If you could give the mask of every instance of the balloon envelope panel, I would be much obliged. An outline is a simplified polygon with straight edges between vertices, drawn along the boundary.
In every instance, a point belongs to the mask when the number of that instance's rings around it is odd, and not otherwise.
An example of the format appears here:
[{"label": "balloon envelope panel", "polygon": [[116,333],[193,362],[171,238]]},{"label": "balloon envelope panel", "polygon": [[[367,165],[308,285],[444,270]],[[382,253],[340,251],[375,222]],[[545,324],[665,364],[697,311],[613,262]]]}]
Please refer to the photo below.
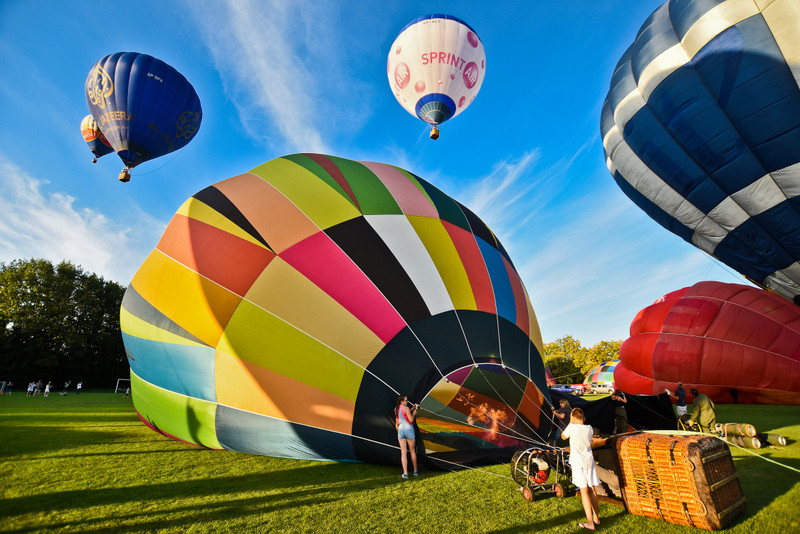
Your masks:
[{"label": "balloon envelope panel", "polygon": [[800,57],[796,38],[800,17],[800,4],[793,0],[779,0],[764,3],[712,0],[670,0],[657,9],[642,26],[635,40],[618,62],[602,112],[601,130],[608,167],[621,190],[659,224],[723,262],[756,283],[793,300],[800,292],[800,133]]},{"label": "balloon envelope panel", "polygon": [[466,453],[476,459],[521,444],[548,439],[550,421],[540,419],[541,405],[548,401],[539,328],[526,291],[505,249],[477,216],[421,178],[393,166],[313,154],[295,154],[270,161],[249,172],[214,184],[189,198],[174,216],[157,246],[136,273],[122,301],[121,326],[134,380],[133,396],[136,409],[149,426],[175,438],[206,446],[283,457],[395,463],[400,459],[392,409],[400,393],[421,404],[419,430],[429,453],[445,460]]},{"label": "balloon envelope panel", "polygon": [[725,402],[800,404],[800,308],[781,297],[765,290],[742,285],[717,282],[701,282],[692,286],[665,295],[652,305],[640,311],[631,324],[630,337],[620,347],[621,363],[616,367],[615,378],[617,387],[629,393],[660,394],[667,388],[674,391],[677,383],[682,381],[687,392],[692,386],[716,401]]},{"label": "balloon envelope panel", "polygon": [[400,104],[410,113],[431,124],[439,124],[457,115],[468,107],[479,91],[484,79],[486,58],[483,46],[475,31],[464,22],[452,16],[441,14],[431,14],[413,20],[401,31],[390,49],[387,65],[387,75],[394,94]]},{"label": "balloon envelope panel", "polygon": [[104,57],[91,68],[86,80],[85,89],[87,104],[91,113],[112,146],[127,167],[132,168],[143,162],[166,154],[183,147],[195,137],[202,119],[200,100],[193,87],[182,74],[166,63],[147,54],[135,53],[116,53]]},{"label": "balloon envelope panel", "polygon": [[588,372],[583,383],[589,384],[594,383],[607,383],[609,384],[614,383],[614,372],[620,360],[612,360],[599,365]]}]

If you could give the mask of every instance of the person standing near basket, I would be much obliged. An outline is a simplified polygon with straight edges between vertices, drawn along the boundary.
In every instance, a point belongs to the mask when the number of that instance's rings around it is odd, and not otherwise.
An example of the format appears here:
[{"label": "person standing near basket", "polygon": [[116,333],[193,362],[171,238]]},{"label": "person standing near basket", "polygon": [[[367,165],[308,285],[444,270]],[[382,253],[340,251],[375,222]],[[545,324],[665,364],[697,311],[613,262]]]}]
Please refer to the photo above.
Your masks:
[{"label": "person standing near basket", "polygon": [[611,396],[614,406],[616,433],[618,434],[627,432],[627,427],[628,427],[626,406],[627,402],[627,397],[620,389],[616,389]]},{"label": "person standing near basket", "polygon": [[701,433],[711,433],[715,431],[716,427],[716,423],[715,408],[714,404],[706,394],[700,394],[697,389],[691,387],[690,392],[694,396],[693,405],[693,410],[690,418],[699,425]]},{"label": "person standing near basket", "polygon": [[418,469],[416,452],[415,447],[415,433],[413,425],[418,408],[418,405],[411,405],[414,407],[409,409],[407,396],[401,394],[398,398],[395,410],[396,427],[398,432],[398,439],[401,451],[401,463],[403,470],[402,478],[409,479],[408,468],[407,452],[410,452],[414,471],[413,472],[414,476],[418,475]]},{"label": "person standing near basket", "polygon": [[599,503],[595,487],[600,484],[591,447],[593,435],[593,430],[591,426],[585,424],[585,416],[583,410],[575,407],[571,412],[570,423],[562,433],[562,437],[569,440],[569,462],[571,467],[573,484],[580,489],[582,503],[587,519],[587,523],[579,523],[579,527],[595,531],[595,525],[599,525]]}]

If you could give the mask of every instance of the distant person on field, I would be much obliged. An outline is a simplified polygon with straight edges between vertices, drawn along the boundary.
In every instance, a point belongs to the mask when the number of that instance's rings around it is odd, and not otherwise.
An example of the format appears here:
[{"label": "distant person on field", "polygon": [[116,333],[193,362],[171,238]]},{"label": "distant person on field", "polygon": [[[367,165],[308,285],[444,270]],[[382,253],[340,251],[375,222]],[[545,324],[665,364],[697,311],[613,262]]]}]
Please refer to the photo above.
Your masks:
[{"label": "distant person on field", "polygon": [[67,394],[67,390],[71,383],[69,380],[64,383],[64,387],[61,395],[64,396],[68,395]]},{"label": "distant person on field", "polygon": [[35,385],[35,383],[34,382],[30,382],[28,385],[27,389],[26,396],[32,396],[34,391]]},{"label": "distant person on field", "polygon": [[569,462],[571,467],[573,484],[580,489],[581,497],[587,521],[586,523],[578,523],[580,527],[591,530],[595,530],[595,525],[600,524],[599,517],[599,504],[595,487],[600,484],[591,447],[593,435],[593,430],[591,426],[585,424],[585,416],[583,410],[575,407],[571,412],[570,424],[562,431],[562,437],[569,439],[570,447],[570,455]]},{"label": "distant person on field", "polygon": [[44,394],[45,397],[49,396],[50,390],[52,386],[52,384],[49,380],[45,387]]},{"label": "distant person on field", "polygon": [[7,385],[6,383],[6,388],[5,390],[7,395],[11,395],[12,393],[13,387],[14,385],[12,381],[8,381]]},{"label": "distant person on field", "polygon": [[610,398],[613,401],[614,407],[616,431],[617,434],[627,432],[628,425],[627,416],[626,405],[628,401],[626,396],[620,389],[616,389]]},{"label": "distant person on field", "polygon": [[40,395],[43,387],[43,383],[41,379],[35,383],[34,388],[33,396],[36,396]]},{"label": "distant person on field", "polygon": [[126,398],[130,397],[131,391],[130,387],[128,387],[125,392],[124,397],[125,398]]},{"label": "distant person on field", "polygon": [[81,393],[82,385],[82,381],[78,381],[76,385],[76,395],[79,395],[80,391]]},{"label": "distant person on field", "polygon": [[694,397],[693,406],[693,410],[691,414],[691,419],[699,425],[701,432],[706,433],[712,433],[716,428],[716,423],[715,408],[714,404],[706,394],[700,394],[697,389],[693,388],[689,390]]},{"label": "distant person on field", "polygon": [[407,452],[410,452],[415,476],[419,475],[415,445],[415,432],[413,426],[418,407],[409,408],[407,396],[401,394],[397,400],[395,411],[396,425],[401,452],[401,463],[403,470],[402,478],[409,479],[408,468]]},{"label": "distant person on field", "polygon": [[555,446],[563,431],[566,428],[570,421],[571,407],[567,399],[561,399],[559,402],[559,408],[552,407],[553,414],[555,417],[555,427],[553,439],[551,444]]}]

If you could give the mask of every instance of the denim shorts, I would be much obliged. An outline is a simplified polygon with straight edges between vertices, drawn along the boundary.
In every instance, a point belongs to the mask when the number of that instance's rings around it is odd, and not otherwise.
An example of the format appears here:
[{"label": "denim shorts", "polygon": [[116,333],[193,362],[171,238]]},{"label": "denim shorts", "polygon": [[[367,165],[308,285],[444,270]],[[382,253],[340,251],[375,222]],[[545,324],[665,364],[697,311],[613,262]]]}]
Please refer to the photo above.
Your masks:
[{"label": "denim shorts", "polygon": [[415,436],[414,429],[409,427],[405,428],[398,428],[398,439],[414,440]]}]

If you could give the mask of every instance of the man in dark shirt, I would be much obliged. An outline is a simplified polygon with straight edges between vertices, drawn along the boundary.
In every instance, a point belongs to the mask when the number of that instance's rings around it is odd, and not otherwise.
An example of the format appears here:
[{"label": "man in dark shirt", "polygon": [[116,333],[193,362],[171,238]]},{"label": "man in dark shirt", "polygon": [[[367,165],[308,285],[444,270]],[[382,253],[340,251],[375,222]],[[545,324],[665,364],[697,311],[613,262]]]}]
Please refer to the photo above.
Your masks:
[{"label": "man in dark shirt", "polygon": [[677,388],[674,394],[667,389],[665,391],[670,397],[676,399],[676,414],[679,419],[683,415],[687,413],[686,395],[686,391],[683,386],[682,382],[677,383]]}]

